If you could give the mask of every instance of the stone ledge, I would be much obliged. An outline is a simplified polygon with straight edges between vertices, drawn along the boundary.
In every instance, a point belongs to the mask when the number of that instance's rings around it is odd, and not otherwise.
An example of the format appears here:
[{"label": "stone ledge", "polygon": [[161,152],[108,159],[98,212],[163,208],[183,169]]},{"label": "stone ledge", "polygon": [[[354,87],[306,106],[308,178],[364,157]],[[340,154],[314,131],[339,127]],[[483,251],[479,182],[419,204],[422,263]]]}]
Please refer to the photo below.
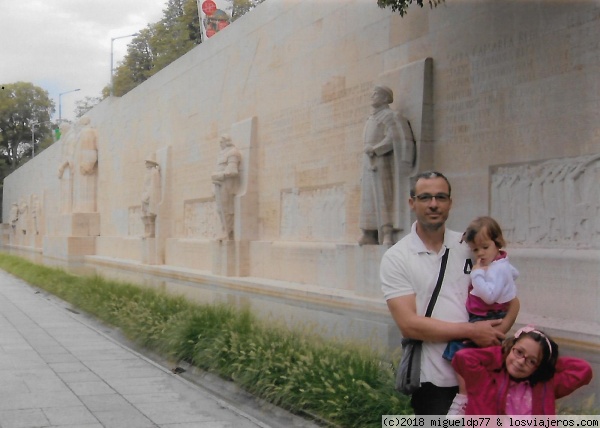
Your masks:
[{"label": "stone ledge", "polygon": [[514,330],[529,324],[537,326],[553,338],[557,343],[571,346],[591,348],[600,353],[600,324],[547,316],[533,314],[524,312],[520,312],[513,329]]},{"label": "stone ledge", "polygon": [[213,284],[234,290],[239,290],[267,296],[277,296],[288,299],[307,302],[357,311],[384,314],[389,313],[384,298],[377,298],[360,296],[351,291],[324,287],[315,285],[252,277],[228,277],[215,275],[207,271],[162,265],[146,265],[130,260],[125,260],[96,256],[86,256],[85,261],[93,265],[133,270],[166,278],[194,282],[201,284]]},{"label": "stone ledge", "polygon": [[[161,277],[205,284],[214,284],[233,290],[239,290],[265,296],[278,296],[283,298],[336,308],[383,315],[388,315],[388,310],[384,299],[360,296],[348,290],[327,288],[314,285],[251,277],[224,277],[205,271],[167,266],[149,266],[135,262],[96,256],[86,256],[85,261],[94,265],[134,270]],[[600,324],[541,315],[521,311],[515,324],[513,331],[527,324],[534,324],[545,331],[560,343],[575,346],[592,348],[600,351]]]}]

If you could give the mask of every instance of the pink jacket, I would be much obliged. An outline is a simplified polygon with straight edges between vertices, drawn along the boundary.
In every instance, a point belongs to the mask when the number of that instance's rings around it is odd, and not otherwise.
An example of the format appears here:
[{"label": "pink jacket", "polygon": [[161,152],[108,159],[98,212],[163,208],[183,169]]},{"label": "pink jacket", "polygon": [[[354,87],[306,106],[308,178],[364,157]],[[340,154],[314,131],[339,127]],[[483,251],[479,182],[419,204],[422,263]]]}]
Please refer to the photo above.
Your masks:
[{"label": "pink jacket", "polygon": [[[505,415],[507,389],[509,382],[509,375],[503,367],[502,351],[500,346],[487,348],[467,348],[456,353],[452,361],[452,365],[457,373],[465,379],[467,387],[468,403],[466,409],[466,415]],[[592,378],[592,368],[586,361],[577,358],[565,357],[559,357],[554,377],[547,382],[536,384],[533,388],[533,415],[556,415],[555,400],[568,395],[580,387],[589,383]]]}]

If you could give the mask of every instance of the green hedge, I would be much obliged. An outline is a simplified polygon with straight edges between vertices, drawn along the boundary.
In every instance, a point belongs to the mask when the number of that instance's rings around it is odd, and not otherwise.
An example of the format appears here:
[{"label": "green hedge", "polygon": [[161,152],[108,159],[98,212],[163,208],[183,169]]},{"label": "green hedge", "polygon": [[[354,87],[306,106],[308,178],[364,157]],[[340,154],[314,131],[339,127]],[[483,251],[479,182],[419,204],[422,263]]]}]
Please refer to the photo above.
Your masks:
[{"label": "green hedge", "polygon": [[32,284],[53,294],[107,323],[119,328],[130,339],[150,350],[166,357],[184,360],[200,368],[234,381],[255,396],[301,415],[312,415],[331,424],[346,427],[380,427],[382,414],[411,414],[411,409],[407,399],[394,391],[394,374],[391,362],[384,362],[377,352],[355,343],[342,343],[323,339],[308,332],[288,329],[259,321],[250,311],[221,305],[199,305],[181,297],[131,284],[108,280],[98,276],[74,276],[60,269],[37,265],[19,257],[0,253],[0,267]]}]

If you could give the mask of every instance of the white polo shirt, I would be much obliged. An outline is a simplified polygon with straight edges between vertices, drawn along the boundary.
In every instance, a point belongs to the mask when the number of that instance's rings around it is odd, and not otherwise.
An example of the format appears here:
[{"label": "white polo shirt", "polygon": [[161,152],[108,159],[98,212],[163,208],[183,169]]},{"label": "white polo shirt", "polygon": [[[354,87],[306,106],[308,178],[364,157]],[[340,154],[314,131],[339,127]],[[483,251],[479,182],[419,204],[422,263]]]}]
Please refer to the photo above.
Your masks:
[{"label": "white polo shirt", "polygon": [[[447,266],[440,292],[431,317],[450,322],[468,322],[468,315],[465,305],[467,298],[470,281],[471,252],[467,244],[460,242],[463,234],[446,229],[444,237],[444,244],[439,253],[430,253],[416,233],[416,221],[412,226],[410,233],[384,253],[380,268],[380,277],[385,300],[416,293],[417,314],[424,315],[437,281],[441,264],[441,260],[446,248],[450,248]],[[421,382],[430,382],[440,387],[457,386],[456,377],[450,363],[442,358],[447,342],[424,342],[421,365]]]}]

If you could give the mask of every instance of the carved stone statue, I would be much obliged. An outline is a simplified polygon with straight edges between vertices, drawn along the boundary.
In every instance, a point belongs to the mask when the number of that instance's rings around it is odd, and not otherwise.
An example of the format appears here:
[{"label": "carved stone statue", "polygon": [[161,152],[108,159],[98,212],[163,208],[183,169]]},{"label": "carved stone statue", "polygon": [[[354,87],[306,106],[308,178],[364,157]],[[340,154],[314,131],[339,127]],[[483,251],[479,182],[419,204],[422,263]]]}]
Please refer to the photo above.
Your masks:
[{"label": "carved stone statue", "polygon": [[83,213],[92,213],[96,212],[97,161],[98,163],[97,138],[97,133],[95,129],[90,126],[90,119],[85,116],[80,119],[78,126],[80,129],[77,137],[76,158],[76,164],[77,174],[75,175],[74,190],[74,212]]},{"label": "carved stone statue", "polygon": [[13,203],[11,207],[10,214],[10,223],[13,230],[13,232],[15,232],[19,218],[19,207],[18,203]]},{"label": "carved stone statue", "polygon": [[60,186],[60,192],[61,212],[65,214],[72,212],[73,186],[74,160],[74,146],[76,138],[70,124],[67,122],[60,123],[61,141],[61,156],[62,162],[58,170],[58,177],[61,181]]},{"label": "carved stone statue", "polygon": [[29,207],[26,200],[22,198],[19,205],[18,210],[18,217],[17,228],[23,235],[27,235],[28,225],[28,217]]},{"label": "carved stone statue", "polygon": [[214,185],[214,191],[217,208],[223,229],[224,233],[222,240],[232,240],[234,237],[234,197],[238,189],[241,159],[241,155],[239,151],[233,143],[228,135],[223,135],[220,139],[220,151],[217,158],[217,164],[216,171],[212,174],[211,178]]},{"label": "carved stone statue", "polygon": [[376,86],[371,97],[373,110],[364,128],[364,151],[361,187],[361,206],[359,224],[362,234],[358,245],[392,245],[394,241],[394,232],[403,229],[403,207],[409,194],[410,185],[409,180],[415,161],[416,154],[415,141],[408,121],[389,107],[393,100],[393,91],[385,86]]},{"label": "carved stone statue", "polygon": [[145,163],[146,169],[145,173],[144,186],[141,203],[141,216],[144,226],[144,237],[155,237],[155,230],[156,218],[158,214],[158,206],[161,196],[161,184],[160,167],[155,159],[154,154],[152,154],[146,159]]}]

